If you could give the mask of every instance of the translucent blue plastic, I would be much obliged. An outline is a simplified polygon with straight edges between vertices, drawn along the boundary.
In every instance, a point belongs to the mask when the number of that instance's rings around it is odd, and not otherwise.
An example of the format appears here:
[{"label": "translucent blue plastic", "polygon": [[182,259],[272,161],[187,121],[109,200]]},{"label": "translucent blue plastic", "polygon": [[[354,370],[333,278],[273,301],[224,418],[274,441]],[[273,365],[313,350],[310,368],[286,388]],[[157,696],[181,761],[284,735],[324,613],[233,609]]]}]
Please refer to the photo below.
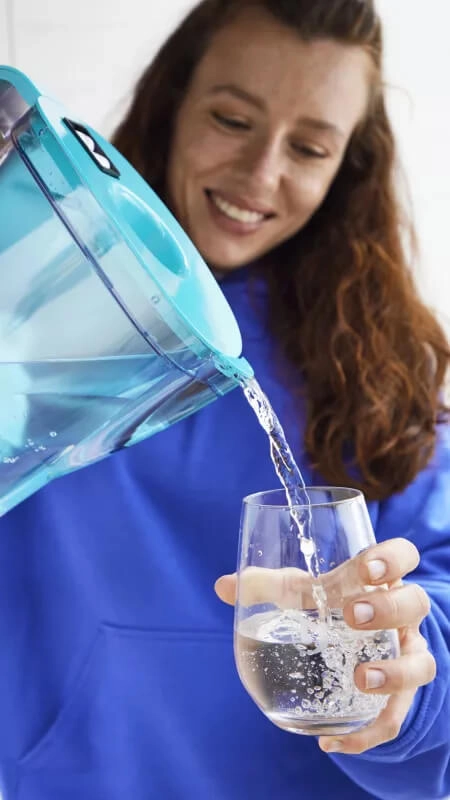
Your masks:
[{"label": "translucent blue plastic", "polygon": [[127,172],[127,180],[98,174],[95,164],[76,139],[69,145],[80,150],[75,159],[62,147],[58,132],[39,107],[12,85],[10,72],[0,70],[0,201],[3,215],[0,230],[0,514],[5,512],[53,478],[93,462],[161,430],[219,397],[252,375],[251,367],[239,356],[239,331],[227,303],[195,250],[187,248],[185,236],[157,197],[151,205],[134,191],[140,179],[119,155],[102,140],[103,149]]}]

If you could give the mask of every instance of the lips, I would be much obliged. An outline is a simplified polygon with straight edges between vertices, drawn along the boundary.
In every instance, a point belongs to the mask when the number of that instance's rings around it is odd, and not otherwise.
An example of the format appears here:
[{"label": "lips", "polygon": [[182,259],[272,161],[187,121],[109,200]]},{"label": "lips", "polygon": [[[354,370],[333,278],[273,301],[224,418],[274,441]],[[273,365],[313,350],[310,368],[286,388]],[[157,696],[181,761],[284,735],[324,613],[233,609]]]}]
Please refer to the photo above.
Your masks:
[{"label": "lips", "polygon": [[206,199],[210,217],[216,228],[223,233],[236,237],[243,237],[252,236],[258,233],[269,222],[269,218],[260,212],[237,206],[224,199],[224,195],[212,192],[205,192]]},{"label": "lips", "polygon": [[228,193],[207,189],[206,193],[208,197],[212,202],[223,214],[232,219],[243,223],[252,224],[257,224],[274,216],[274,212],[271,209],[257,201]]}]

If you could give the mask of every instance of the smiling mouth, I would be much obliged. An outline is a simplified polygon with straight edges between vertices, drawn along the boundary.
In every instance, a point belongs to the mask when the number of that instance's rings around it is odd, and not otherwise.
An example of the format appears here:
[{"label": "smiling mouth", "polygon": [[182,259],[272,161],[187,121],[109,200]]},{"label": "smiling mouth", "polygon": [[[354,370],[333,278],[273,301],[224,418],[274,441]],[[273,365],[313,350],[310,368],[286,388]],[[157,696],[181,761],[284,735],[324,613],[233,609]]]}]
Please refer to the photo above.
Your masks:
[{"label": "smiling mouth", "polygon": [[258,225],[267,220],[275,216],[273,213],[265,213],[247,208],[243,208],[233,203],[226,199],[221,195],[211,190],[206,190],[206,194],[215,207],[226,217],[236,222],[246,225]]}]

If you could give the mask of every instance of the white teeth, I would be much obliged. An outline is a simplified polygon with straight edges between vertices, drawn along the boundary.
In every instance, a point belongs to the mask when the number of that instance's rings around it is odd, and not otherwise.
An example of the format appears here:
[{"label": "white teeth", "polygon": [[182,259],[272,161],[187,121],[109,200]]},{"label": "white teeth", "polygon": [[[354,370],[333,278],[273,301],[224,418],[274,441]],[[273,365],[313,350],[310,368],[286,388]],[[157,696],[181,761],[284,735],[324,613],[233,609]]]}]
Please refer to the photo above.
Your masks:
[{"label": "white teeth", "polygon": [[260,213],[241,209],[238,207],[226,201],[218,195],[211,193],[210,196],[214,203],[219,209],[223,213],[230,218],[245,223],[259,223],[265,219],[265,215]]}]

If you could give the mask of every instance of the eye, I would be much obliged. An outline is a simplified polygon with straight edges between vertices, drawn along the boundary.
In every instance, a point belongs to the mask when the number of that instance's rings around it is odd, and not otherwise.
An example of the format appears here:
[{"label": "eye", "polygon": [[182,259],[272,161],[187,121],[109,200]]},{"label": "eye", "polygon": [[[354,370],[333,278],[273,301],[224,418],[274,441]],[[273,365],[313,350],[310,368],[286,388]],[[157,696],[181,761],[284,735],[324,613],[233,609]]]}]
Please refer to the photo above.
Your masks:
[{"label": "eye", "polygon": [[216,112],[212,112],[212,116],[218,123],[224,127],[229,129],[240,130],[249,130],[250,126],[248,123],[241,119],[225,116]]},{"label": "eye", "polygon": [[314,159],[323,159],[327,158],[328,154],[327,152],[321,149],[299,143],[292,143],[292,146],[295,152],[307,158]]}]

